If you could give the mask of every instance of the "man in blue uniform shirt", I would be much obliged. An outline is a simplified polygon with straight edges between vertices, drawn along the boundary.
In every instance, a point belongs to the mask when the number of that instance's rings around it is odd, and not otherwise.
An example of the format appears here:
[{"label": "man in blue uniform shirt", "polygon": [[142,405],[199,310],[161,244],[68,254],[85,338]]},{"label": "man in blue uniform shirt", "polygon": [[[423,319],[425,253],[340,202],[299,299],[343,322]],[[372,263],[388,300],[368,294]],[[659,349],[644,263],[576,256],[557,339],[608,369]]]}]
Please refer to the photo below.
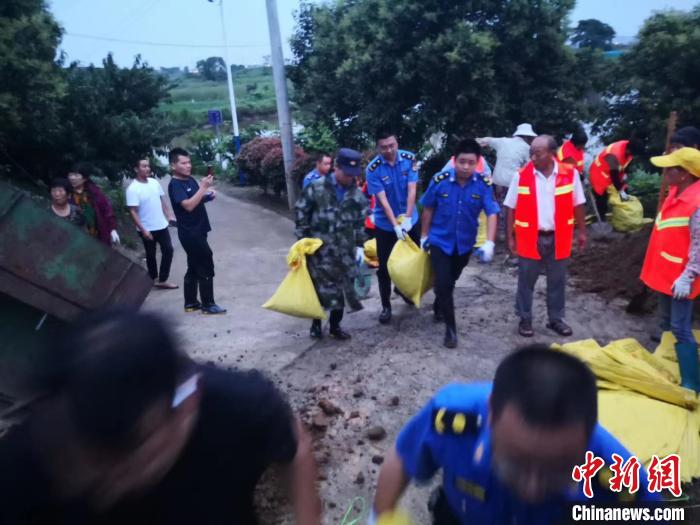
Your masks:
[{"label": "man in blue uniform shirt", "polygon": [[306,188],[310,184],[314,181],[326,176],[332,170],[332,157],[327,153],[321,153],[317,156],[315,168],[305,176],[302,182],[302,189]]},{"label": "man in blue uniform shirt", "polygon": [[[387,266],[388,259],[397,240],[404,240],[407,234],[418,244],[419,240],[418,212],[415,205],[418,175],[415,169],[415,157],[413,153],[399,149],[396,135],[390,131],[380,131],[376,137],[378,155],[369,163],[366,172],[366,179],[370,196],[376,196],[377,203],[374,210],[374,219],[376,230],[377,253],[379,264],[377,273],[382,307],[379,322],[386,325],[390,322],[392,314],[390,298],[391,292],[391,282]],[[399,218],[403,219],[399,225]],[[403,299],[410,303],[408,299]]]},{"label": "man in blue uniform shirt", "polygon": [[[430,501],[435,524],[501,524],[546,525],[564,522],[570,518],[572,502],[605,503],[658,500],[657,496],[647,492],[647,473],[640,468],[639,491],[633,494],[623,487],[620,493],[609,489],[611,457],[614,452],[626,461],[631,455],[617,440],[597,423],[597,394],[595,378],[586,365],[571,355],[549,349],[543,345],[532,345],[512,353],[498,367],[493,384],[452,384],[439,391],[399,434],[395,448],[385,460],[379,477],[373,517],[394,510],[403,492],[411,480],[427,483],[439,469],[443,469],[443,485]],[[572,475],[574,467],[584,463],[587,450],[606,461],[606,466],[592,479],[593,499],[587,499],[583,492],[583,483],[573,484]]]},{"label": "man in blue uniform shirt", "polygon": [[423,206],[421,248],[429,250],[435,277],[435,294],[434,313],[436,321],[445,321],[446,327],[444,345],[449,348],[456,348],[457,342],[453,295],[455,284],[463,269],[468,263],[476,240],[480,213],[484,211],[487,216],[487,240],[477,252],[483,262],[491,262],[493,255],[498,213],[500,209],[494,198],[491,186],[481,173],[475,171],[481,153],[480,146],[472,139],[461,141],[454,151],[454,166],[435,175],[421,201]]}]

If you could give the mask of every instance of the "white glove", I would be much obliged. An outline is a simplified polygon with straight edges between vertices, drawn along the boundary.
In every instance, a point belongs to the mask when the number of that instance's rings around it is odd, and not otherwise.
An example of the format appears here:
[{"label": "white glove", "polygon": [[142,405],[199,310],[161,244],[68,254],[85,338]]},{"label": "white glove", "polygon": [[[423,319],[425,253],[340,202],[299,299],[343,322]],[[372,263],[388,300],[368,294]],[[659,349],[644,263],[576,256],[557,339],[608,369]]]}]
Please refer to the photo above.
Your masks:
[{"label": "white glove", "polygon": [[427,251],[429,249],[429,245],[428,238],[426,235],[425,237],[421,237],[420,242],[420,246],[421,250]]},{"label": "white glove", "polygon": [[624,190],[621,190],[619,193],[620,199],[623,201],[628,201],[630,197]]},{"label": "white glove", "polygon": [[482,245],[475,253],[475,254],[479,259],[481,263],[489,263],[493,260],[495,244],[493,241],[487,240]]},{"label": "white glove", "polygon": [[120,239],[118,234],[116,230],[111,230],[110,235],[112,244],[120,244]]},{"label": "white glove", "polygon": [[672,285],[673,298],[680,300],[687,299],[690,294],[693,280],[688,277],[684,274],[680,275]]},{"label": "white glove", "polygon": [[362,265],[364,261],[364,248],[362,247],[356,247],[355,261],[358,266]]},{"label": "white glove", "polygon": [[397,236],[398,240],[405,240],[406,236],[406,234],[402,227],[402,226],[397,224],[394,228],[394,231]]},{"label": "white glove", "polygon": [[401,223],[401,227],[405,232],[409,232],[412,228],[413,227],[412,218],[410,217],[405,217]]}]

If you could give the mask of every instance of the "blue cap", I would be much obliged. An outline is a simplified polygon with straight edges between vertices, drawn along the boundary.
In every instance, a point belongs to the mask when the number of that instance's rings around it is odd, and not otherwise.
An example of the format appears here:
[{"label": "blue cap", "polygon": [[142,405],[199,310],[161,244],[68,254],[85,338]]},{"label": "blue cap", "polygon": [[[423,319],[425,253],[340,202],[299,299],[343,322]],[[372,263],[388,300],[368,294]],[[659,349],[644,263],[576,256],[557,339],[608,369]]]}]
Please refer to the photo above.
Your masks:
[{"label": "blue cap", "polygon": [[341,148],[338,152],[336,158],[336,165],[340,167],[345,174],[352,176],[358,176],[362,174],[361,161],[361,155],[358,151],[348,148]]}]

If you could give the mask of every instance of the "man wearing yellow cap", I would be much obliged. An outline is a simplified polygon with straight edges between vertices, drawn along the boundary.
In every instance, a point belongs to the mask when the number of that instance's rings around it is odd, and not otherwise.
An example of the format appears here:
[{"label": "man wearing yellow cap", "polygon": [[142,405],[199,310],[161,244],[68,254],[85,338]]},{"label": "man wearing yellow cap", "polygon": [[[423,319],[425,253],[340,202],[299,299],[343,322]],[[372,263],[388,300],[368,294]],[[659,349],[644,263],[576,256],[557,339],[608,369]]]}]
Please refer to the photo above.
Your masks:
[{"label": "man wearing yellow cap", "polygon": [[654,226],[642,270],[641,279],[648,287],[660,293],[661,328],[672,332],[676,339],[675,349],[678,359],[681,377],[681,386],[700,392],[700,382],[698,360],[698,346],[692,331],[693,299],[700,294],[700,234],[700,151],[685,147],[663,156],[652,157],[651,161],[656,167],[667,168],[665,176],[670,188]]}]

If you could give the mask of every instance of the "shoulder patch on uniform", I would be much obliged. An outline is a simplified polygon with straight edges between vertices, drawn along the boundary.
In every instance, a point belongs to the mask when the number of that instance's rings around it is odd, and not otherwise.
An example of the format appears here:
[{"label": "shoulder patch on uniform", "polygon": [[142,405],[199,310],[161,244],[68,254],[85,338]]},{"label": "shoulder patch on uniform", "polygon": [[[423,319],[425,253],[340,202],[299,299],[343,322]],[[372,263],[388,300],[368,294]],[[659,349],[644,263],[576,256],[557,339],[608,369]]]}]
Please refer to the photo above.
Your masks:
[{"label": "shoulder patch on uniform", "polygon": [[381,159],[377,158],[368,166],[368,170],[369,172],[373,172],[378,168],[381,163]]},{"label": "shoulder patch on uniform", "polygon": [[409,152],[401,152],[400,156],[404,159],[411,160],[411,161],[415,159],[415,155]]},{"label": "shoulder patch on uniform", "polygon": [[448,171],[444,171],[433,176],[433,181],[437,183],[442,181],[443,180],[444,180],[450,176],[450,172]]},{"label": "shoulder patch on uniform", "polygon": [[479,414],[455,411],[444,408],[433,410],[433,427],[438,434],[445,435],[473,435],[477,434],[482,422]]},{"label": "shoulder patch on uniform", "polygon": [[481,173],[479,174],[482,180],[486,185],[490,186],[492,185],[492,181],[491,177],[488,176],[483,173]]}]

